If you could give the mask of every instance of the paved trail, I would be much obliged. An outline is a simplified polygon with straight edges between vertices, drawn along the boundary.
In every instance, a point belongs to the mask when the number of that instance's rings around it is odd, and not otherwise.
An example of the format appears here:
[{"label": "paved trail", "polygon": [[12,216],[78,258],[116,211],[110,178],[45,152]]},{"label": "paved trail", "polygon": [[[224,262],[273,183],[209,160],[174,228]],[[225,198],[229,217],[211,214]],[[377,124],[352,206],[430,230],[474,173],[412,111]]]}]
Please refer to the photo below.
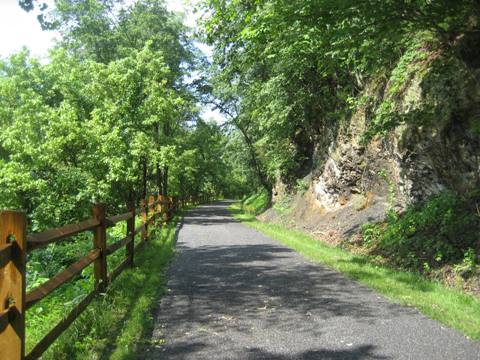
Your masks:
[{"label": "paved trail", "polygon": [[470,341],[457,332],[427,318],[414,309],[393,304],[373,291],[331,270],[310,261],[275,241],[235,221],[228,213],[228,201],[196,208],[187,214],[178,239],[179,254],[171,266],[168,296],[164,296],[160,303],[151,347],[146,350],[144,357],[148,359],[274,359],[433,359],[480,359],[480,343]]}]

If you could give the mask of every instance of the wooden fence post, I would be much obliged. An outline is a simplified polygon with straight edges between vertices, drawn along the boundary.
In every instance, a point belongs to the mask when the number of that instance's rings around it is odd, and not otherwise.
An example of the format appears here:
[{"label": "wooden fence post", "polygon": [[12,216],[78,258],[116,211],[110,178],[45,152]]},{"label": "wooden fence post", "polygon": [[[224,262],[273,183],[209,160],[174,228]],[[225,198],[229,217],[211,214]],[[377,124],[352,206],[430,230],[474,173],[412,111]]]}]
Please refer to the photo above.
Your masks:
[{"label": "wooden fence post", "polygon": [[0,359],[22,360],[25,355],[25,298],[26,286],[25,279],[26,257],[26,217],[23,212],[11,211],[1,211],[0,214]]},{"label": "wooden fence post", "polygon": [[94,265],[95,284],[98,286],[100,292],[104,292],[108,285],[107,265],[106,248],[106,226],[105,222],[106,214],[106,205],[102,203],[96,204],[93,208],[93,217],[99,221],[100,225],[94,229],[93,244],[94,248],[98,248],[101,252],[99,258],[95,260]]},{"label": "wooden fence post", "polygon": [[134,201],[129,201],[127,204],[127,209],[132,213],[132,217],[131,218],[127,220],[127,236],[131,236],[131,240],[126,246],[126,252],[128,261],[131,267],[135,266],[134,265],[134,247],[135,233],[134,235],[135,229],[135,220],[136,216],[135,203]]}]

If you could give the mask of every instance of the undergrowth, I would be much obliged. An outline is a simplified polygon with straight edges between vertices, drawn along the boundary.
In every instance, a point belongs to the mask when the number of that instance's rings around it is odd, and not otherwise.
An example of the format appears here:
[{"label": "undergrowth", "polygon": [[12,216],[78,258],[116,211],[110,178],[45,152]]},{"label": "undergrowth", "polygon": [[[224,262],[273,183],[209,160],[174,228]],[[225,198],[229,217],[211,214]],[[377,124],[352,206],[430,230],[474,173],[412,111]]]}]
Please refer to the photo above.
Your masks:
[{"label": "undergrowth", "polygon": [[260,191],[249,196],[244,197],[241,202],[242,208],[247,214],[257,215],[263,212],[267,208],[268,204],[268,194],[264,191]]},{"label": "undergrowth", "polygon": [[[108,288],[106,292],[93,301],[84,312],[53,344],[41,358],[45,359],[134,359],[138,349],[153,327],[153,313],[156,302],[163,292],[164,277],[163,271],[174,253],[175,227],[180,216],[176,216],[167,226],[155,226],[150,238],[143,248],[135,254],[135,267],[124,271]],[[41,339],[51,327],[55,324],[91,290],[93,285],[91,265],[76,280],[65,285],[42,301],[27,312],[27,351]],[[66,246],[72,254],[72,258],[81,251],[91,248],[91,241],[82,241],[75,245]],[[117,250],[115,257],[109,256],[109,272],[125,258],[125,250]],[[110,242],[117,240],[125,233],[125,226],[119,225],[109,233]],[[41,277],[35,275],[32,270],[31,280],[42,281]],[[50,249],[51,254],[65,253],[57,249]],[[33,269],[39,268],[33,264]]]},{"label": "undergrowth", "polygon": [[451,192],[444,192],[430,198],[427,202],[409,207],[401,216],[391,210],[384,222],[367,224],[362,227],[363,246],[370,249],[370,253],[378,254],[388,259],[395,265],[406,269],[420,271],[426,273],[446,265],[452,265],[464,276],[473,275],[478,269],[478,255],[480,251],[480,193],[462,195]]}]

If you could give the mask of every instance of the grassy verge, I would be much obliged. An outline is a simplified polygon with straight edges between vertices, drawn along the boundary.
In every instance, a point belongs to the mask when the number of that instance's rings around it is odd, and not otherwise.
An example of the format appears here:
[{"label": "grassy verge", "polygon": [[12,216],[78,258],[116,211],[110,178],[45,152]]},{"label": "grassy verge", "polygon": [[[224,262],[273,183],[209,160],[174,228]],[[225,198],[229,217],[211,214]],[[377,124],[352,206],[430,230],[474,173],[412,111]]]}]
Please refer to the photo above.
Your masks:
[{"label": "grassy verge", "polygon": [[250,196],[243,199],[242,204],[242,208],[246,213],[254,215],[258,215],[259,214],[266,209],[268,196],[265,191],[260,191]]},{"label": "grassy verge", "polygon": [[[148,336],[153,327],[153,313],[159,297],[163,294],[165,280],[164,271],[174,253],[175,227],[180,217],[178,216],[166,226],[157,227],[143,249],[135,254],[135,267],[124,271],[111,285],[105,294],[93,301],[81,316],[57,340],[41,358],[45,359],[136,359],[139,348]],[[27,330],[27,349],[37,342],[43,335],[46,327],[50,327],[62,317],[68,304],[63,303],[53,294],[50,302],[32,309],[32,315]],[[45,313],[45,308],[49,309],[47,318],[37,315],[40,311]]]},{"label": "grassy verge", "polygon": [[366,257],[350,253],[340,248],[328,246],[299,231],[291,230],[278,225],[257,221],[255,217],[242,211],[241,205],[233,205],[231,210],[235,217],[247,225],[263,233],[293,249],[308,258],[328,266],[343,273],[347,276],[369,286],[393,301],[402,304],[415,307],[429,317],[435,319],[448,326],[456,329],[473,339],[480,339],[480,300],[474,297],[453,289],[449,289],[437,283],[429,281],[417,274],[392,269],[369,262]]}]

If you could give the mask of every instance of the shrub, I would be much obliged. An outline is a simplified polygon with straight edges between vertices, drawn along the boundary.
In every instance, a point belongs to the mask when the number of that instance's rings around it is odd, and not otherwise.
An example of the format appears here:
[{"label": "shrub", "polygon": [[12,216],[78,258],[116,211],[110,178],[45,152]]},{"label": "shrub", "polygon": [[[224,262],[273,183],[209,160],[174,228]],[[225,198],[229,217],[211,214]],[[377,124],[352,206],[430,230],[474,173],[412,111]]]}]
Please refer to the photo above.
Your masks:
[{"label": "shrub", "polygon": [[392,259],[396,264],[406,268],[413,268],[428,271],[432,268],[447,264],[455,264],[463,262],[466,257],[470,262],[466,265],[471,265],[472,261],[477,261],[473,254],[479,252],[479,241],[480,219],[476,211],[480,198],[479,193],[462,196],[452,192],[444,192],[430,198],[427,202],[409,207],[401,217],[390,210],[384,223],[378,224],[366,224],[362,230],[365,245]]},{"label": "shrub", "polygon": [[263,212],[268,206],[268,194],[263,190],[258,192],[243,200],[242,203],[243,210],[250,214],[257,215]]},{"label": "shrub", "polygon": [[295,192],[301,195],[302,196],[305,194],[309,187],[309,186],[308,182],[304,179],[297,179],[296,182],[295,188]]}]

